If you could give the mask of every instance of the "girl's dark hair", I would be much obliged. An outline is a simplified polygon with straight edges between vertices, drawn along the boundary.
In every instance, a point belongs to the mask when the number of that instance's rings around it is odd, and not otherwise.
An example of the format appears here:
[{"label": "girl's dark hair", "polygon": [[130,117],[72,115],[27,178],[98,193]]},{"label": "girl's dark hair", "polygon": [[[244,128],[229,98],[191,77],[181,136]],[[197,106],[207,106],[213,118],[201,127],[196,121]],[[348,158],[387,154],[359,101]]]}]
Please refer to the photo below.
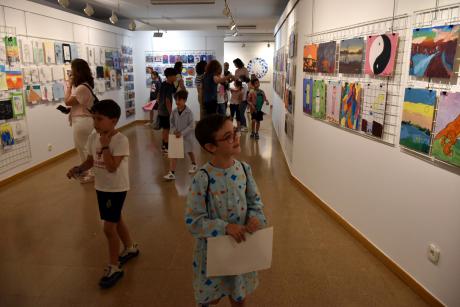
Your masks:
[{"label": "girl's dark hair", "polygon": [[119,119],[121,114],[121,110],[118,104],[113,100],[109,99],[105,99],[100,101],[96,104],[93,105],[91,109],[91,113],[105,116],[111,119]]},{"label": "girl's dark hair", "polygon": [[236,80],[234,83],[236,87],[242,87],[242,82],[240,80]]},{"label": "girl's dark hair", "polygon": [[73,80],[73,84],[74,86],[78,86],[84,83],[88,83],[91,87],[92,88],[94,88],[94,79],[88,64],[85,60],[77,58],[78,59],[74,59],[71,63],[71,65]]},{"label": "girl's dark hair", "polygon": [[207,62],[205,61],[201,61],[197,63],[195,68],[196,72],[197,75],[201,75],[205,73],[206,65],[207,67]]},{"label": "girl's dark hair", "polygon": [[206,67],[206,74],[214,76],[214,75],[221,74],[222,72],[222,67],[220,63],[216,60],[211,60]]},{"label": "girl's dark hair", "polygon": [[233,60],[234,65],[238,68],[243,68],[244,66],[244,64],[240,58],[237,58]]},{"label": "girl's dark hair", "polygon": [[199,143],[203,148],[207,144],[215,144],[215,136],[216,132],[220,130],[224,125],[226,121],[231,119],[229,117],[218,114],[214,114],[203,118],[197,124],[195,130],[195,136]]},{"label": "girl's dark hair", "polygon": [[183,63],[180,61],[179,61],[174,64],[174,68],[176,72],[176,74],[180,74],[182,73]]},{"label": "girl's dark hair", "polygon": [[256,82],[259,82],[259,79],[255,78],[251,80],[251,84],[254,85],[255,85]]}]

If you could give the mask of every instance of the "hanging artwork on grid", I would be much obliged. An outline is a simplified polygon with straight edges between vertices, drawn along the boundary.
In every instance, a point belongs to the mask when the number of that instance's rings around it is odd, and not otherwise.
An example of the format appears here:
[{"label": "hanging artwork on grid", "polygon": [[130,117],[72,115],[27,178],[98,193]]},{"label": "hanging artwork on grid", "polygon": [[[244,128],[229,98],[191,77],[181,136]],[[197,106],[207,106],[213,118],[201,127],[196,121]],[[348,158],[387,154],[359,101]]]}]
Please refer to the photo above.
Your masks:
[{"label": "hanging artwork on grid", "polygon": [[340,125],[343,127],[356,130],[359,130],[361,107],[362,91],[360,83],[344,83],[342,86],[341,98],[342,97],[340,113]]},{"label": "hanging artwork on grid", "polygon": [[317,65],[317,70],[318,72],[327,73],[333,74],[335,72],[336,56],[336,52],[337,46],[335,41],[330,41],[332,42],[323,43],[319,44],[318,49],[317,56],[318,60]]},{"label": "hanging artwork on grid", "polygon": [[27,85],[26,90],[27,102],[33,104],[35,104],[42,100],[41,98],[42,96],[41,92],[41,88],[40,84],[37,84],[33,85]]},{"label": "hanging artwork on grid", "polygon": [[12,119],[14,115],[13,111],[13,107],[10,98],[3,98],[1,99],[0,100],[0,120],[5,120]]},{"label": "hanging artwork on grid", "polygon": [[383,129],[385,113],[386,97],[386,90],[384,84],[371,84],[369,83],[364,85],[362,113],[361,114],[361,130],[367,134],[380,138],[383,136]]},{"label": "hanging artwork on grid", "polygon": [[[0,126],[1,146],[2,144],[4,150],[8,148],[8,146],[14,145],[14,141],[13,132],[10,124],[8,123],[4,123],[0,125]],[[1,106],[1,102],[0,100],[0,104]],[[0,114],[1,117],[1,113]]]},{"label": "hanging artwork on grid", "polygon": [[451,78],[453,73],[455,58],[460,30],[460,25],[451,26],[439,26],[430,28],[414,29],[413,34],[411,52],[411,57],[409,74],[418,77],[443,78]]},{"label": "hanging artwork on grid", "polygon": [[325,118],[326,106],[326,88],[325,81],[323,80],[315,80],[314,82],[313,91],[312,116],[316,118],[323,119]]},{"label": "hanging artwork on grid", "polygon": [[305,45],[304,47],[303,62],[303,71],[306,72],[316,72],[317,70],[317,57],[318,45],[314,44],[309,44],[311,45]]},{"label": "hanging artwork on grid", "polygon": [[56,62],[55,51],[54,47],[54,43],[50,41],[46,41],[42,44],[44,45],[44,49],[45,63],[48,64],[55,64]]},{"label": "hanging artwork on grid", "polygon": [[405,88],[405,93],[403,107],[403,112],[401,126],[400,141],[400,145],[425,154],[429,154],[431,139],[431,135],[433,124],[434,110],[436,102],[436,92],[433,90],[409,88]]},{"label": "hanging artwork on grid", "polygon": [[32,40],[33,53],[34,63],[38,65],[40,65],[44,64],[44,56],[43,43],[40,41],[34,40],[33,42]]},{"label": "hanging artwork on grid", "polygon": [[250,74],[255,74],[258,79],[261,79],[266,76],[266,75],[268,71],[268,64],[264,59],[259,57],[255,57],[248,62],[247,68]]},{"label": "hanging artwork on grid", "polygon": [[18,70],[20,71],[6,71],[6,77],[8,89],[18,89],[22,90],[23,86],[23,84],[22,71]]},{"label": "hanging artwork on grid", "polygon": [[339,73],[350,74],[362,74],[362,65],[364,53],[364,42],[363,38],[353,38],[355,39],[342,40],[340,44],[339,65]]},{"label": "hanging artwork on grid", "polygon": [[434,139],[432,147],[432,155],[438,159],[460,167],[460,93],[453,93],[443,92],[440,96],[436,118],[436,123],[434,131]]},{"label": "hanging artwork on grid", "polygon": [[341,94],[341,81],[329,81],[327,85],[326,104],[326,120],[335,124],[339,124],[340,116]]},{"label": "hanging artwork on grid", "polygon": [[5,65],[1,64],[0,65],[0,89],[1,91],[5,91],[8,90],[7,79],[6,73],[6,69]]},{"label": "hanging artwork on grid", "polygon": [[311,115],[313,98],[313,79],[303,79],[303,112],[306,114]]},{"label": "hanging artwork on grid", "polygon": [[54,50],[56,62],[56,64],[64,64],[63,60],[62,45],[63,44],[55,42],[54,45]]},{"label": "hanging artwork on grid", "polygon": [[14,65],[14,64],[19,62],[20,60],[20,54],[18,45],[17,38],[12,36],[5,36],[4,40],[6,47],[6,51],[7,59],[10,65]]},{"label": "hanging artwork on grid", "polygon": [[63,55],[63,59],[64,63],[70,63],[72,59],[71,52],[71,48],[70,44],[62,44]]},{"label": "hanging artwork on grid", "polygon": [[32,43],[29,39],[23,38],[20,40],[21,46],[22,60],[23,64],[32,64],[33,62],[33,52]]},{"label": "hanging artwork on grid", "polygon": [[297,36],[295,32],[294,31],[290,33],[289,40],[289,57],[292,58],[294,57],[296,52],[297,46]]},{"label": "hanging artwork on grid", "polygon": [[12,93],[11,94],[11,98],[13,109],[13,113],[15,118],[20,117],[18,116],[23,116],[25,115],[25,111],[23,95],[22,92],[14,92]]},{"label": "hanging artwork on grid", "polygon": [[6,62],[7,60],[7,55],[6,46],[5,42],[0,42],[0,62]]},{"label": "hanging artwork on grid", "polygon": [[26,137],[28,133],[27,134],[27,129],[26,122],[23,118],[22,120],[11,122],[11,126],[13,135],[13,138],[15,143],[23,141]]},{"label": "hanging artwork on grid", "polygon": [[397,49],[398,43],[399,33],[385,33],[385,34],[373,36],[368,36],[367,40],[364,72],[369,75],[386,76],[391,76],[393,72],[394,68]]}]

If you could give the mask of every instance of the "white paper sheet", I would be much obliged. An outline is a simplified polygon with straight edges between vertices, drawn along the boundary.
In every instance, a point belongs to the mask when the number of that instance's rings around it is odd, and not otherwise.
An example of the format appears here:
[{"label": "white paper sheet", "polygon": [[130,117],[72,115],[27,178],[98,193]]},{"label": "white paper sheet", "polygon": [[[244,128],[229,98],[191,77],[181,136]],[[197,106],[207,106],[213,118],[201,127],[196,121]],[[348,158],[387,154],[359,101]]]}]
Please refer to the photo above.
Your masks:
[{"label": "white paper sheet", "polygon": [[267,105],[264,101],[264,103],[261,110],[264,114],[270,114],[270,105]]},{"label": "white paper sheet", "polygon": [[231,236],[223,236],[208,238],[207,251],[207,277],[219,276],[240,275],[245,273],[267,269],[271,267],[272,258],[273,236],[273,227],[269,227],[258,231],[251,235],[246,233],[246,241],[238,244]]},{"label": "white paper sheet", "polygon": [[171,134],[169,135],[168,152],[168,158],[174,158],[183,159],[184,157],[184,146],[183,137],[177,138],[175,135]]}]

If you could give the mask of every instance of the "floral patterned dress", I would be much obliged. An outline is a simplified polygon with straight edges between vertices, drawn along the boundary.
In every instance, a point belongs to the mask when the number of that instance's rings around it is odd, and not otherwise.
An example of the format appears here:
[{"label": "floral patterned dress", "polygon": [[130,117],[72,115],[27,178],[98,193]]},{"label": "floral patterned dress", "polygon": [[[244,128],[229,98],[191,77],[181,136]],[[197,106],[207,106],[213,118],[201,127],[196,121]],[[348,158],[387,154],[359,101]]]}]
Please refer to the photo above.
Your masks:
[{"label": "floral patterned dress", "polygon": [[[254,291],[258,285],[257,272],[252,272],[240,275],[232,276],[206,277],[207,238],[225,235],[225,229],[228,223],[245,225],[249,217],[257,217],[262,228],[266,226],[266,221],[263,211],[263,204],[249,165],[243,162],[235,161],[233,166],[226,169],[217,168],[207,162],[193,178],[187,200],[187,205],[185,215],[185,221],[188,228],[196,240],[193,264],[194,279],[193,284],[197,303],[205,304],[229,295],[234,301],[243,301],[246,296]],[[205,200],[207,194],[208,200],[208,207]],[[209,191],[207,192],[209,182]]]}]

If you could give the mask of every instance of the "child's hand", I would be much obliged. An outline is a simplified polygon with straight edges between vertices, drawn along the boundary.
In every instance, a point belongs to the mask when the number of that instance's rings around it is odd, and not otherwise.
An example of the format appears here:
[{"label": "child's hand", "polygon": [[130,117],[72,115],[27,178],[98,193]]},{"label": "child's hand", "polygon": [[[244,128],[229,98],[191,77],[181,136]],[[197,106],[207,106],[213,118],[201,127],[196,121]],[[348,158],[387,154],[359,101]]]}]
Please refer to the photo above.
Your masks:
[{"label": "child's hand", "polygon": [[76,178],[81,172],[81,171],[80,167],[77,166],[72,168],[68,171],[67,175],[68,179]]},{"label": "child's hand", "polygon": [[248,233],[253,233],[260,229],[260,224],[258,218],[254,217],[250,217],[246,225],[246,229]]},{"label": "child's hand", "polygon": [[182,136],[181,132],[177,132],[179,131],[175,132],[175,134],[176,138],[180,138]]},{"label": "child's hand", "polygon": [[226,227],[226,234],[227,234],[233,237],[236,241],[238,243],[245,241],[245,237],[244,233],[246,232],[246,227],[241,225],[235,224],[228,224]]}]

